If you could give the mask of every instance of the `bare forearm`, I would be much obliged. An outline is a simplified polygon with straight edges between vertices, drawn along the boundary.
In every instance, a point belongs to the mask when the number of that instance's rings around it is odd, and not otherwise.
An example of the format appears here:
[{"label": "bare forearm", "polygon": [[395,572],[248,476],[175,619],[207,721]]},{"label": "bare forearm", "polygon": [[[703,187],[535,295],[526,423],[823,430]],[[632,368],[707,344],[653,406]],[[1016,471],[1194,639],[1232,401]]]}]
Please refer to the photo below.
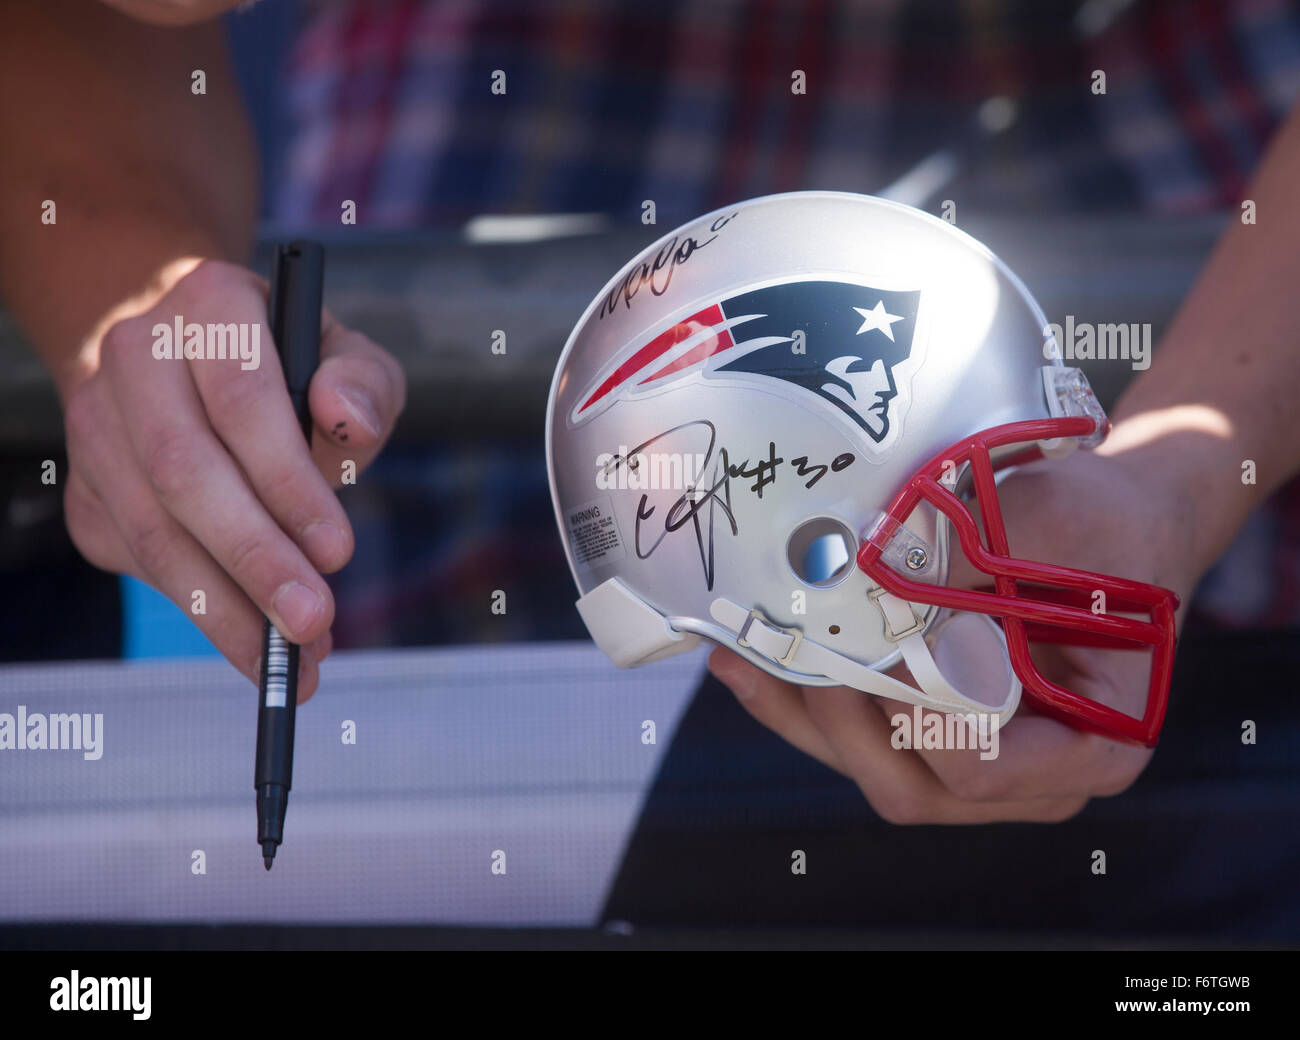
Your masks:
[{"label": "bare forearm", "polygon": [[[95,3],[29,0],[9,6],[0,59],[0,92],[7,100],[0,117],[0,136],[6,143],[0,174],[0,293],[51,371],[62,395],[96,367],[99,335],[115,319],[148,308],[188,266],[187,258],[244,259],[251,242],[256,206],[256,160],[227,58],[222,27],[214,23],[187,29],[159,29],[136,22]],[[206,95],[190,91],[195,69],[206,74]],[[46,200],[54,203],[55,224],[41,221]]]},{"label": "bare forearm", "polygon": [[1300,180],[1300,111],[1298,107],[1279,131],[1247,194],[1257,206],[1257,224],[1233,223],[1220,242],[1165,337],[1150,369],[1135,381],[1114,410],[1114,431],[1102,450],[1139,466],[1152,488],[1166,490],[1175,506],[1192,512],[1196,564],[1205,569],[1221,554],[1247,516],[1267,495],[1300,470],[1300,236],[1300,209],[1294,195]]}]

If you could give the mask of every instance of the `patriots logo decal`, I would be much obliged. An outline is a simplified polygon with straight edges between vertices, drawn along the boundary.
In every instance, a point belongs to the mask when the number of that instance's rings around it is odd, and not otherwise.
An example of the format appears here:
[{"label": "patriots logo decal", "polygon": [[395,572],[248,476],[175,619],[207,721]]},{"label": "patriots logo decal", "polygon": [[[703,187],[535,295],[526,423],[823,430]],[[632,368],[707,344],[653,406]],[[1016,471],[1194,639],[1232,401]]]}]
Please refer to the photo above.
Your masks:
[{"label": "patriots logo decal", "polygon": [[711,379],[778,379],[794,384],[832,404],[865,433],[879,452],[901,417],[900,389],[894,370],[912,358],[921,292],[877,289],[853,283],[819,280],[788,282],[740,293],[687,317],[624,356],[581,394],[569,420],[577,426],[617,401],[655,390],[698,370]]}]

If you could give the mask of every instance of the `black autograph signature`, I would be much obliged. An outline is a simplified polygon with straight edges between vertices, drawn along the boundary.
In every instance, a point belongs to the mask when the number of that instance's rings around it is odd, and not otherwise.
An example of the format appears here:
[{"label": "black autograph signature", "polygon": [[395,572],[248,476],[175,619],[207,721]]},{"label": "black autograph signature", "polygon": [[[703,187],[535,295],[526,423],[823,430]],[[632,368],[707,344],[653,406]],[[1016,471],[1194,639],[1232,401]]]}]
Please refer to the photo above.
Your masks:
[{"label": "black autograph signature", "polygon": [[[701,419],[680,424],[655,436],[628,450],[626,455],[614,455],[605,466],[605,474],[616,472],[620,465],[634,471],[638,464],[637,457],[657,442],[681,431],[696,427],[707,431],[708,441],[697,482],[687,485],[665,512],[662,531],[647,545],[642,544],[642,525],[654,516],[657,507],[649,504],[649,495],[643,492],[637,509],[634,539],[635,552],[639,559],[648,559],[668,536],[690,524],[695,536],[707,589],[713,590],[715,575],[715,527],[720,514],[735,537],[740,532],[732,507],[731,479],[754,480],[748,489],[761,499],[765,488],[775,484],[779,467],[787,461],[778,455],[774,440],[769,442],[767,455],[751,466],[748,458],[737,464],[732,463],[727,448],[718,446],[716,428],[712,421]],[[844,452],[827,464],[811,464],[807,455],[791,459],[789,463],[798,479],[809,478],[804,486],[811,489],[827,472],[838,472],[848,467],[856,459],[852,453]]]},{"label": "black autograph signature", "polygon": [[654,257],[632,267],[626,277],[614,287],[602,303],[597,316],[599,321],[616,309],[620,300],[630,309],[633,299],[642,288],[648,285],[652,294],[661,296],[668,288],[676,269],[687,261],[696,252],[716,240],[721,229],[737,215],[733,213],[714,220],[710,226],[712,237],[699,241],[690,236],[674,236],[660,248]]}]

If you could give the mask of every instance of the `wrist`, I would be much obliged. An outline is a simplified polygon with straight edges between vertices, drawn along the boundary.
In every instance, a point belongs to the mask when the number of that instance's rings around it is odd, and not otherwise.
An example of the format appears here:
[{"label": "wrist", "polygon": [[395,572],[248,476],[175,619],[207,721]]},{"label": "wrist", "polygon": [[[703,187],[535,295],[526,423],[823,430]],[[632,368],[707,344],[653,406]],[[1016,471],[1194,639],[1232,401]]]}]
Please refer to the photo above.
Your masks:
[{"label": "wrist", "polygon": [[1258,484],[1245,481],[1247,456],[1236,442],[1231,422],[1220,411],[1204,405],[1184,404],[1126,414],[1121,407],[1107,438],[1095,452],[1123,468],[1163,522],[1154,549],[1167,556],[1176,553],[1192,584],[1214,564],[1267,491]]}]

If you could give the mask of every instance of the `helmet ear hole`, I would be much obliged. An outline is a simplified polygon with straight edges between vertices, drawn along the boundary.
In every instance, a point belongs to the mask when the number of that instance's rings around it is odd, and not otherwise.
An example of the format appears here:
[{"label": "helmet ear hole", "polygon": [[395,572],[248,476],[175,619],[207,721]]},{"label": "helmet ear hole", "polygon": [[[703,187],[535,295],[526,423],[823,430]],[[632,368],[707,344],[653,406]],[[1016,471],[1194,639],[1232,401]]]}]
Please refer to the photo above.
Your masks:
[{"label": "helmet ear hole", "polygon": [[803,584],[818,588],[830,588],[840,583],[851,573],[857,549],[856,539],[850,528],[839,520],[829,517],[817,517],[801,523],[791,534],[787,542],[787,559],[792,572]]}]

